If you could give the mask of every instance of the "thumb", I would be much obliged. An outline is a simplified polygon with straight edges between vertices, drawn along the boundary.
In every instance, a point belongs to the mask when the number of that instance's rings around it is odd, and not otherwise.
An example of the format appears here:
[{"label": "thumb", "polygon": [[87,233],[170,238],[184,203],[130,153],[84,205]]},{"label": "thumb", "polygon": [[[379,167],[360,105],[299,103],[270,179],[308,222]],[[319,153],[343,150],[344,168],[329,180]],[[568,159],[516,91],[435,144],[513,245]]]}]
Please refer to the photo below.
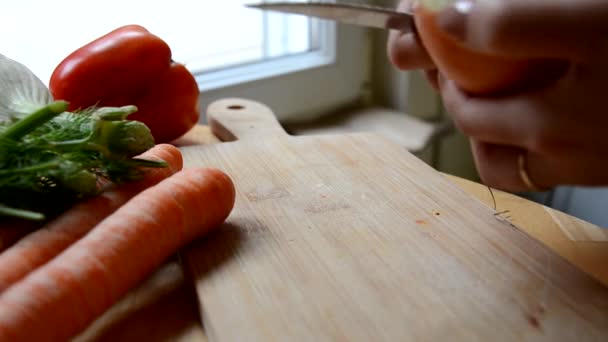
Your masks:
[{"label": "thumb", "polygon": [[456,0],[448,7],[443,9],[438,16],[438,25],[444,30],[473,49],[501,55],[526,58],[537,58],[582,59],[595,51],[599,44],[603,44],[608,30],[608,1],[603,0]]}]

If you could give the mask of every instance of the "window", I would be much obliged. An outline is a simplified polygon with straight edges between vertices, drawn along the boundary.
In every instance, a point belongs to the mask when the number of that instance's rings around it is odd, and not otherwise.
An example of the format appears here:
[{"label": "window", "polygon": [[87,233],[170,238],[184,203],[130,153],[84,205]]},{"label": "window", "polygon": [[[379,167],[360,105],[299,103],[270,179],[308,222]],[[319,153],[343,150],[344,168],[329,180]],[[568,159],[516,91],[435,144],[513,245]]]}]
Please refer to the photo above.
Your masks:
[{"label": "window", "polygon": [[[334,23],[298,16],[264,12],[243,6],[257,0],[114,0],[94,1],[64,0],[21,0],[4,2],[0,13],[1,53],[26,65],[47,84],[54,67],[75,49],[121,25],[140,24],[169,43],[176,61],[185,63],[198,79],[204,105],[218,97],[231,96],[246,96],[272,105],[279,98],[292,98],[291,104],[278,105],[294,112],[311,106],[305,89],[321,83],[321,76],[331,77],[331,65],[337,65],[336,52],[338,32]],[[330,68],[312,78],[298,71],[329,67]],[[347,63],[352,74],[361,74],[361,68]],[[290,83],[289,94],[283,85],[285,81]],[[365,41],[360,34],[358,44],[363,45]],[[343,71],[333,74],[340,77]],[[349,81],[353,78],[348,76],[344,81]]]}]

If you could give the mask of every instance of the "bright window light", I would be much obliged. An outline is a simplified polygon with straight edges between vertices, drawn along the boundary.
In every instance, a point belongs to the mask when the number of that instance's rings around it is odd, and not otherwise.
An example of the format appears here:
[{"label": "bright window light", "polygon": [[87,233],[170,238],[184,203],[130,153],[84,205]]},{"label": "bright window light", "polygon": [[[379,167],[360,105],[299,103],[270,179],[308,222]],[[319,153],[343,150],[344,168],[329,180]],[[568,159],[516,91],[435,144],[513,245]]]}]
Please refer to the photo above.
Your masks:
[{"label": "bright window light", "polygon": [[[167,42],[172,48],[174,60],[184,63],[197,77],[202,87],[209,88],[231,85],[331,62],[333,58],[332,26],[325,22],[304,17],[270,13],[248,8],[243,6],[256,0],[107,0],[101,1],[63,0],[21,0],[17,1],[3,1],[0,17],[0,53],[26,65],[47,84],[54,67],[72,51],[94,39],[120,26],[128,24],[140,24]],[[285,60],[292,57],[297,58],[292,61]],[[278,62],[273,66],[267,64]]]}]

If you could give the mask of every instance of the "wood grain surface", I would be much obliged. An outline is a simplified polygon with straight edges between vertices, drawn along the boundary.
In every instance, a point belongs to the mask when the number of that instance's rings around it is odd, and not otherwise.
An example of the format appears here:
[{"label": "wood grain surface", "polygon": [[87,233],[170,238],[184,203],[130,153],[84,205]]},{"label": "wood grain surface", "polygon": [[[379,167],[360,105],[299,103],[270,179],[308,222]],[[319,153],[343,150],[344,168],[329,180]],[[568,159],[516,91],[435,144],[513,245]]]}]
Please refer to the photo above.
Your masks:
[{"label": "wood grain surface", "polygon": [[396,144],[372,134],[297,137],[285,135],[270,109],[261,104],[241,99],[224,99],[213,104],[207,113],[212,130],[221,140],[234,142],[182,148],[187,165],[219,167],[229,173],[237,185],[237,203],[223,230],[191,247],[184,255],[189,274],[196,283],[203,326],[210,340],[224,341],[317,340],[381,341],[408,340],[562,340],[575,339],[600,340],[608,338],[608,290],[598,281],[518,227],[516,222],[503,219],[490,207],[476,199]]},{"label": "wood grain surface", "polygon": [[[79,337],[75,341],[176,341],[183,342],[206,341],[198,310],[199,302],[190,282],[185,277],[177,260],[170,260],[141,285],[134,289]],[[511,194],[493,190],[498,211],[505,211],[506,223],[512,222],[518,228],[600,281],[608,286],[608,268],[604,265],[608,257],[608,247],[603,237],[606,231],[594,225]],[[489,208],[493,207],[494,202],[488,190],[484,185],[449,175],[443,175],[451,182]],[[198,126],[174,143],[179,146],[189,146],[215,144],[221,142],[208,126]],[[27,234],[27,230],[9,229],[1,229],[0,234],[0,251],[8,247],[21,236]],[[542,315],[529,315],[528,323],[543,329]],[[194,246],[203,245],[207,242],[205,237]],[[212,236],[210,240],[221,240],[222,236]]]}]

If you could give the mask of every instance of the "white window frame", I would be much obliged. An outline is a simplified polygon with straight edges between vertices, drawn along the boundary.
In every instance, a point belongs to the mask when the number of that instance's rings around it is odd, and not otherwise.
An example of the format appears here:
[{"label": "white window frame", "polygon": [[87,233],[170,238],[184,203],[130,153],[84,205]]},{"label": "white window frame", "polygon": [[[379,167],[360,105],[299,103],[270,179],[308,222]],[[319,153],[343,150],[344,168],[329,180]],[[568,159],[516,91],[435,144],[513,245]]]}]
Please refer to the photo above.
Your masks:
[{"label": "white window frame", "polygon": [[319,29],[312,36],[319,39],[311,43],[311,51],[269,59],[207,71],[193,72],[202,92],[207,92],[250,82],[320,67],[335,63],[336,59],[336,24],[315,19],[310,19],[310,25],[311,29]]},{"label": "white window frame", "polygon": [[298,122],[312,120],[336,109],[357,101],[363,96],[370,81],[371,55],[371,29],[350,25],[338,25],[333,21],[319,20],[323,31],[319,43],[321,48],[304,54],[288,56],[266,61],[254,63],[196,75],[201,91],[201,123],[206,123],[205,111],[209,104],[221,98],[241,97],[260,102],[270,107],[281,122]]}]

